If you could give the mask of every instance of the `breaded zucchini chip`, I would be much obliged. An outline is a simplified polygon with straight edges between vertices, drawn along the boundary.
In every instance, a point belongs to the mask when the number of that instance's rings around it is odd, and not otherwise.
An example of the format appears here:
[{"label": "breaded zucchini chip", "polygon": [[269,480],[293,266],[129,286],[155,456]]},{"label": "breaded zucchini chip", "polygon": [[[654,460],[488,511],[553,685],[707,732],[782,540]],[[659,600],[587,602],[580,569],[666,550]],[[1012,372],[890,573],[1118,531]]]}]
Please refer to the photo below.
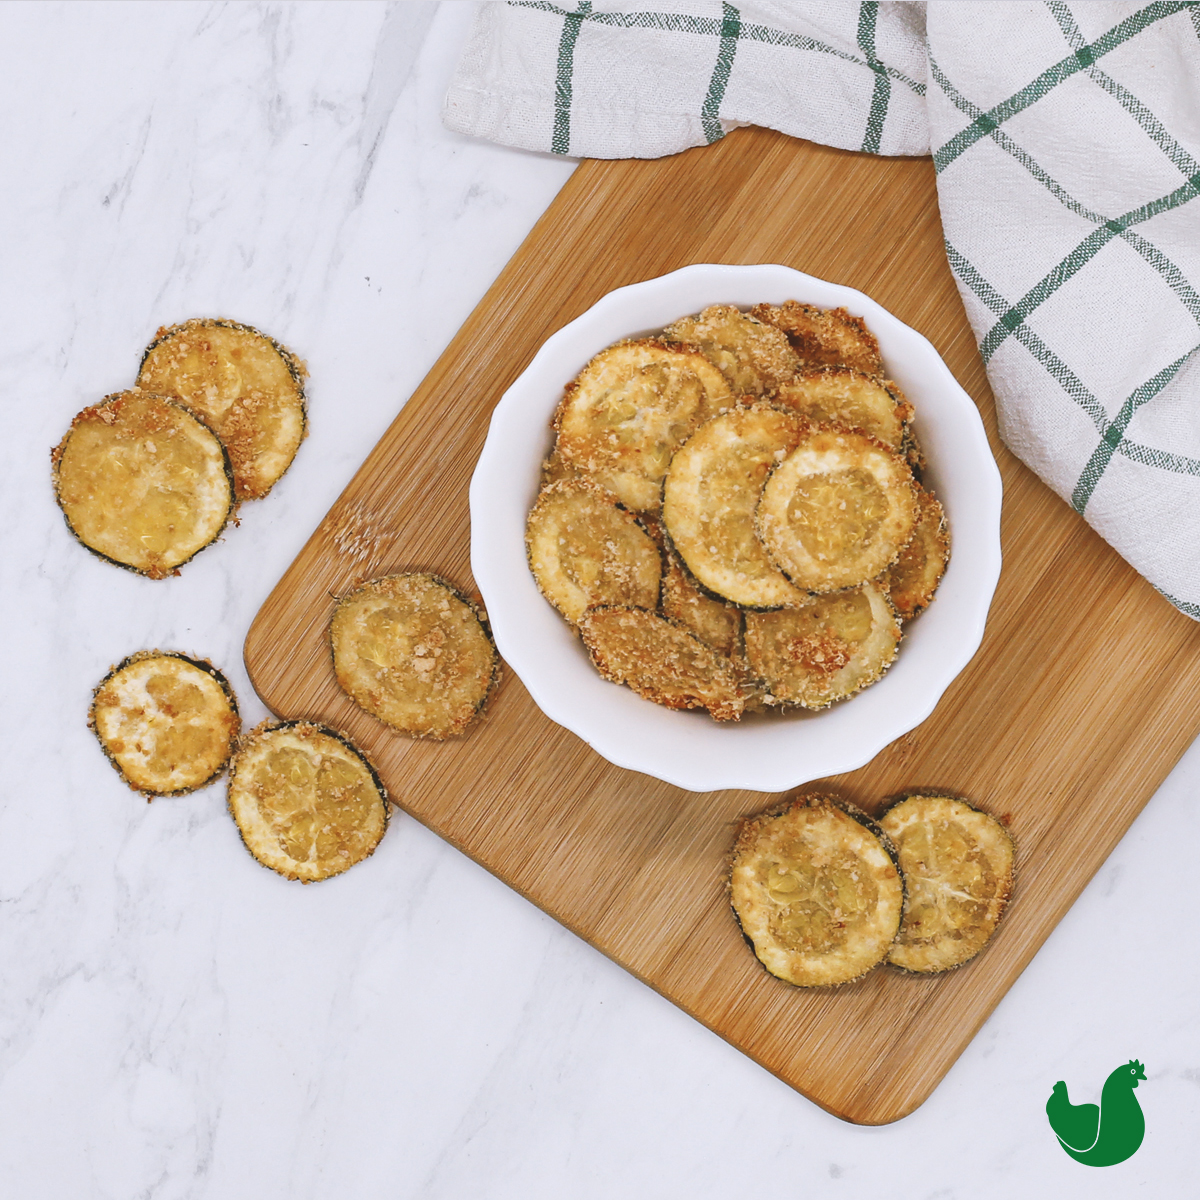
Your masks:
[{"label": "breaded zucchini chip", "polygon": [[229,460],[219,438],[201,421],[173,400],[134,389],[107,397],[102,403],[79,412],[52,455],[55,494],[73,536],[98,556],[154,579],[165,578],[218,538],[234,508],[234,487]]},{"label": "breaded zucchini chip", "polygon": [[439,740],[463,733],[479,715],[499,675],[499,660],[483,613],[447,581],[431,574],[412,573],[388,576],[369,582],[338,600],[330,625],[329,635],[336,677],[343,690],[368,712],[393,727],[411,735]]},{"label": "breaded zucchini chip", "polygon": [[825,367],[807,370],[780,386],[770,399],[773,404],[796,412],[813,423],[832,423],[862,432],[896,451],[904,451],[913,408],[894,384],[846,367]]},{"label": "breaded zucchini chip", "polygon": [[940,582],[949,559],[950,543],[948,524],[941,503],[929,492],[918,486],[918,519],[912,536],[896,560],[881,577],[881,582],[888,592],[892,603],[902,620],[908,620],[928,606]]},{"label": "breaded zucchini chip", "polygon": [[800,362],[781,331],[730,305],[714,305],[703,310],[698,316],[682,318],[666,328],[663,335],[666,339],[695,347],[720,369],[735,393],[760,396],[775,389],[795,374]]},{"label": "breaded zucchini chip", "polygon": [[311,883],[343,872],[373,853],[386,830],[389,814],[387,796],[377,775],[360,751],[333,729],[306,722],[263,723],[243,739],[229,771],[228,806],[249,852],[263,865],[290,879]]},{"label": "breaded zucchini chip", "polygon": [[768,557],[755,532],[755,513],[768,473],[796,445],[804,428],[801,418],[762,403],[725,412],[704,425],[675,453],[664,486],[663,523],[676,550],[701,586],[733,603],[757,609],[804,603],[808,594],[792,585]]},{"label": "breaded zucchini chip", "polygon": [[542,463],[540,482],[540,488],[563,480],[585,478],[580,469],[574,464],[564,459],[556,448]]},{"label": "breaded zucchini chip", "polygon": [[674,451],[702,423],[734,402],[722,374],[702,355],[693,350],[649,339],[619,343],[597,354],[567,388],[553,421],[558,434],[554,455],[559,471],[570,468],[611,490],[630,510],[653,513],[660,508],[662,480]]},{"label": "breaded zucchini chip", "polygon": [[639,695],[671,709],[705,708],[716,720],[739,720],[746,702],[736,673],[730,662],[682,626],[648,610],[629,607],[600,607],[587,610],[577,626],[594,665],[605,679],[628,686]]},{"label": "breaded zucchini chip", "polygon": [[180,795],[204,786],[223,771],[230,758],[240,726],[236,700],[225,676],[210,663],[173,652],[153,650],[134,653],[112,669],[95,689],[88,722],[113,766],[132,789],[150,796]]},{"label": "breaded zucchini chip", "polygon": [[870,375],[882,374],[883,366],[877,339],[869,331],[862,317],[853,316],[843,307],[828,310],[790,300],[779,306],[760,304],[750,310],[754,317],[783,331],[804,367],[841,366],[850,367]]},{"label": "breaded zucchini chip", "polygon": [[724,657],[733,658],[741,653],[742,611],[735,606],[706,594],[698,585],[672,548],[668,552],[667,569],[662,582],[661,609],[664,616],[684,626]]},{"label": "breaded zucchini chip", "polygon": [[745,616],[745,651],[750,670],[764,682],[774,703],[818,710],[848,697],[877,681],[895,659],[901,635],[901,625],[883,591],[873,582],[856,589],[814,598],[802,606],[769,612],[748,612]]},{"label": "breaded zucchini chip", "polygon": [[542,489],[527,520],[526,543],[530,568],[544,596],[574,625],[587,608],[598,605],[629,605],[653,609],[658,603],[663,560],[657,543],[633,514],[621,506],[613,494],[583,478],[554,483]]},{"label": "breaded zucchini chip", "polygon": [[137,383],[140,388],[176,397],[214,430],[227,448],[233,469],[238,500],[264,497],[290,465],[305,434],[304,363],[290,351],[254,328],[228,320],[193,319],[159,331],[143,357]]},{"label": "breaded zucchini chip", "polygon": [[856,586],[874,578],[891,564],[912,535],[918,516],[916,486],[906,461],[864,434],[833,426],[811,427],[765,481],[755,517],[755,530],[773,565],[798,587],[816,594]]},{"label": "breaded zucchini chip", "polygon": [[998,820],[956,797],[941,795],[908,795],[890,806],[880,818],[880,824],[896,845],[909,896],[908,908],[898,937],[889,954],[889,962],[908,971],[923,973],[941,972],[961,965],[977,955],[993,934],[1011,894],[1014,876],[1014,842]]},{"label": "breaded zucchini chip", "polygon": [[878,825],[858,809],[823,794],[797,796],[783,811],[764,814],[741,822],[733,852],[730,879],[730,901],[743,932],[766,971],[787,982],[802,987],[839,985],[859,978],[885,959],[903,917],[905,892],[893,845]]}]

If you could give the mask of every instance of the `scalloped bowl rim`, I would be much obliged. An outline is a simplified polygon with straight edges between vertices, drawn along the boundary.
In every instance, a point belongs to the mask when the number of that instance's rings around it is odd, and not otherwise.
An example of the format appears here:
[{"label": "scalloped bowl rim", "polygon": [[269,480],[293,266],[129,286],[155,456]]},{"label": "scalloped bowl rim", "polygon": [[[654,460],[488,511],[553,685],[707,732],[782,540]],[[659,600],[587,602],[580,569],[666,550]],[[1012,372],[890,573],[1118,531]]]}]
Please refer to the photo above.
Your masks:
[{"label": "scalloped bowl rim", "polygon": [[[698,264],[612,291],[549,338],[497,403],[470,486],[471,563],[500,653],[546,716],[577,735],[614,765],[646,774],[693,792],[733,789],[780,792],[861,767],[892,742],[921,724],[979,647],[1000,571],[1001,480],[977,408],[928,340],[862,293],[779,265],[737,266]],[[525,519],[538,490],[539,467],[551,444],[550,422],[565,386],[597,352],[625,337],[644,335],[711,304],[780,303],[788,298],[827,307],[843,306],[864,318],[880,343],[887,369],[916,407],[915,429],[928,459],[927,481],[947,509],[952,537],[952,557],[934,603],[908,626],[897,659],[882,680],[849,700],[819,712],[750,716],[739,722],[716,723],[704,711],[669,711],[599,677],[578,638],[540,593],[526,564]]]}]

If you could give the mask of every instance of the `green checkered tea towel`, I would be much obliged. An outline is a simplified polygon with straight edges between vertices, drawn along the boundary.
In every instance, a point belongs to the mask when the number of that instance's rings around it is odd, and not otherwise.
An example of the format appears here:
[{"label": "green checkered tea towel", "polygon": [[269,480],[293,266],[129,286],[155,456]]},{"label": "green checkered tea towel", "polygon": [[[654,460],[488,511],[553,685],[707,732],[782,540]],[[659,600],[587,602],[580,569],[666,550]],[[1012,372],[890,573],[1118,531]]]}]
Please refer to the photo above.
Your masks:
[{"label": "green checkered tea towel", "polygon": [[443,119],[455,130],[530,149],[587,157],[655,157],[715,141],[737,125],[754,124],[839,147],[889,155],[933,154],[948,255],[998,401],[1002,435],[1009,446],[1183,612],[1200,620],[1200,349],[1200,6],[1193,3],[695,3],[572,5],[528,1],[482,4],[446,102]]}]

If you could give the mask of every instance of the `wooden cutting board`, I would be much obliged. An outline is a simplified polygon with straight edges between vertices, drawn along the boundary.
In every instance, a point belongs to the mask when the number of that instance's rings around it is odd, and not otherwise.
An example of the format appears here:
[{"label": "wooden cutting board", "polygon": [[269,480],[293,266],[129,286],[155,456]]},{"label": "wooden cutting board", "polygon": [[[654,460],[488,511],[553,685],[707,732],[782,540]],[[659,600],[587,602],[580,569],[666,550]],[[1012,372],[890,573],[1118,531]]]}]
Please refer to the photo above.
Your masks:
[{"label": "wooden cutting board", "polygon": [[[247,637],[244,656],[255,689],[278,716],[320,719],[346,732],[371,755],[396,803],[654,988],[831,1113],[858,1123],[886,1123],[908,1114],[929,1095],[1200,729],[1200,626],[1175,611],[998,442],[991,392],[944,255],[931,160],[883,159],[837,151],[748,127],[711,146],[659,161],[583,162],[394,422],[263,606]],[[438,744],[407,739],[356,708],[336,687],[325,638],[333,596],[368,577],[401,570],[434,570],[470,590],[468,484],[495,403],[547,337],[612,289],[693,263],[779,263],[862,290],[931,340],[981,410],[1004,478],[1003,571],[983,646],[928,720],[857,771],[826,782],[842,796],[873,812],[884,795],[929,785],[961,793],[1008,819],[1019,847],[1017,894],[993,943],[977,961],[944,977],[919,980],[883,968],[844,988],[806,993],[766,976],[744,944],[725,900],[724,865],[737,817],[765,808],[775,797],[741,790],[694,794],[612,766],[541,714],[510,670],[483,723],[460,741]]]}]

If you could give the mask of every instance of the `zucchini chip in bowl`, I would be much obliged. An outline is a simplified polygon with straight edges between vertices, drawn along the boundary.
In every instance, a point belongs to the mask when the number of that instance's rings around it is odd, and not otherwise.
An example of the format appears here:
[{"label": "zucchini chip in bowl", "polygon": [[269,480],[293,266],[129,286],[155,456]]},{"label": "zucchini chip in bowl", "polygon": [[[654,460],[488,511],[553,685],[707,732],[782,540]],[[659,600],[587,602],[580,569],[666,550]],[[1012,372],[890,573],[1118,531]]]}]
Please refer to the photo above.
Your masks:
[{"label": "zucchini chip in bowl", "polygon": [[786,808],[746,820],[740,826],[733,851],[729,884],[731,904],[744,934],[765,969],[778,978],[801,987],[832,986],[856,980],[885,959],[899,928],[905,904],[905,888],[890,838],[865,813],[830,796],[815,793],[797,797]]},{"label": "zucchini chip in bowl", "polygon": [[173,400],[134,389],[113,395],[79,413],[52,455],[55,494],[70,531],[83,545],[101,557],[153,579],[166,578],[219,537],[234,508],[234,484],[229,460],[221,441],[203,422]]},{"label": "zucchini chip in bowl", "polygon": [[760,403],[728,411],[704,424],[674,455],[665,480],[662,521],[673,546],[702,588],[724,599],[747,608],[769,608],[803,603],[808,597],[778,570],[755,534],[755,513],[766,478],[777,462],[796,444],[806,426],[796,415]]},{"label": "zucchini chip in bowl", "polygon": [[909,893],[908,909],[896,941],[889,952],[889,963],[910,972],[925,974],[957,968],[975,957],[991,938],[1007,904],[1013,887],[1015,847],[1011,835],[997,819],[957,797],[933,794],[914,794],[901,797],[880,816],[880,825],[895,844]]},{"label": "zucchini chip in bowl", "polygon": [[746,612],[745,649],[749,670],[765,683],[770,703],[818,710],[851,696],[880,679],[895,659],[901,636],[901,625],[883,590],[872,582],[859,588],[825,596],[812,597],[805,605],[768,612]]},{"label": "zucchini chip in bowl", "polygon": [[895,385],[846,367],[825,367],[804,372],[779,387],[770,398],[773,404],[796,412],[811,423],[834,424],[860,431],[898,452],[903,452],[908,440],[909,427],[914,415],[913,407],[900,393]]},{"label": "zucchini chip in bowl", "polygon": [[943,577],[950,556],[950,534],[944,511],[939,501],[924,488],[917,487],[918,517],[913,535],[896,560],[881,578],[893,605],[903,621],[907,621],[928,607]]},{"label": "zucchini chip in bowl", "polygon": [[225,770],[241,725],[235,697],[225,676],[210,663],[173,652],[153,650],[134,653],[112,669],[95,689],[88,720],[110,762],[130,787],[149,796],[181,795],[204,786]]},{"label": "zucchini chip in bowl", "polygon": [[588,607],[619,604],[650,608],[657,606],[663,570],[660,547],[642,523],[609,492],[585,479],[567,479],[543,487],[529,516],[526,538],[530,567],[543,595],[570,622],[575,625]]},{"label": "zucchini chip in bowl", "polygon": [[372,580],[339,600],[328,629],[335,673],[340,687],[365,710],[392,727],[410,735],[440,740],[463,733],[480,714],[499,676],[499,660],[482,610],[445,580],[428,573],[404,573]]},{"label": "zucchini chip in bowl", "polygon": [[697,315],[679,319],[665,328],[663,335],[668,340],[696,348],[720,369],[736,393],[760,397],[793,377],[799,367],[799,361],[788,340],[779,330],[731,304],[711,305]]},{"label": "zucchini chip in bowl", "polygon": [[359,750],[334,730],[322,725],[300,721],[260,725],[244,738],[231,764],[227,803],[246,846],[259,863],[289,878],[307,883],[322,880],[344,872],[373,853],[387,828],[389,813],[387,796],[377,774]]},{"label": "zucchini chip in bowl", "polygon": [[579,622],[578,629],[594,665],[604,679],[627,686],[635,693],[669,709],[705,709],[718,721],[739,720],[747,699],[733,664],[684,626],[648,610],[630,607],[611,606],[588,609]]},{"label": "zucchini chip in bowl", "polygon": [[874,578],[894,562],[910,538],[917,521],[917,490],[907,461],[864,434],[835,426],[812,426],[772,472],[763,487],[755,515],[755,530],[771,561],[797,587],[818,594],[860,585]]},{"label": "zucchini chip in bowl", "polygon": [[304,363],[289,350],[252,327],[226,320],[192,319],[172,327],[160,329],[143,356],[138,379],[139,388],[176,397],[213,429],[228,449],[238,500],[263,498],[290,465],[305,434]]},{"label": "zucchini chip in bowl", "polygon": [[661,482],[674,451],[701,423],[733,403],[727,383],[718,369],[692,347],[668,346],[656,338],[620,342],[596,355],[566,390],[553,420],[558,436],[552,461],[600,483],[634,512],[656,512],[660,505]]},{"label": "zucchini chip in bowl", "polygon": [[844,307],[826,309],[788,299],[781,305],[757,304],[750,311],[754,317],[783,331],[799,357],[802,368],[829,366],[848,367],[870,375],[880,375],[883,370],[879,344],[861,316],[854,316]]}]

